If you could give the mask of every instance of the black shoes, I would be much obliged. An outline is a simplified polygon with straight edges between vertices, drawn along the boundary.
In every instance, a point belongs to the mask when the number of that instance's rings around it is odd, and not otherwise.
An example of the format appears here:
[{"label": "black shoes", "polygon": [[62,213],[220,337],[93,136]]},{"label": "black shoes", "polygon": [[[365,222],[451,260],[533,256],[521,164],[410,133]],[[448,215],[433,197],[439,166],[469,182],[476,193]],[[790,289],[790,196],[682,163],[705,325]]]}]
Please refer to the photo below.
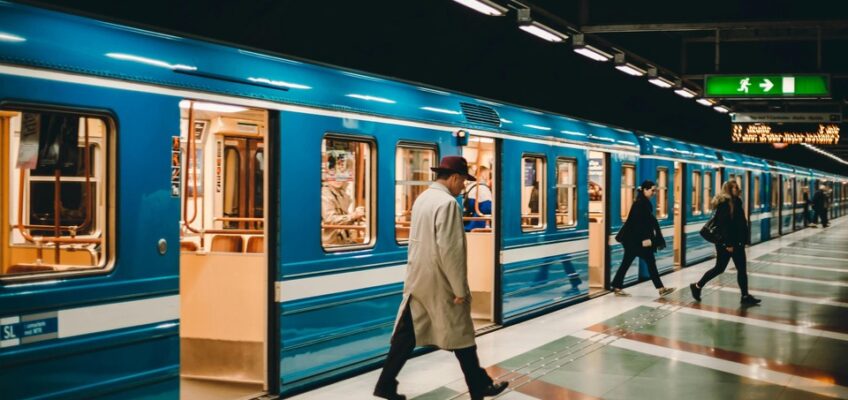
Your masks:
[{"label": "black shoes", "polygon": [[471,400],[482,400],[486,397],[495,396],[501,393],[508,387],[509,383],[503,381],[501,382],[493,383],[488,386],[484,389],[482,393],[471,394]]},{"label": "black shoes", "polygon": [[700,303],[701,299],[701,294],[702,288],[698,288],[696,283],[691,283],[689,286],[692,293],[693,298]]},{"label": "black shoes", "polygon": [[373,395],[377,397],[389,400],[407,400],[406,395],[398,394],[396,388],[393,390],[383,389],[378,386],[374,391]]},{"label": "black shoes", "polygon": [[742,296],[740,303],[743,305],[756,305],[760,303],[761,299],[756,298],[749,294],[747,295]]}]

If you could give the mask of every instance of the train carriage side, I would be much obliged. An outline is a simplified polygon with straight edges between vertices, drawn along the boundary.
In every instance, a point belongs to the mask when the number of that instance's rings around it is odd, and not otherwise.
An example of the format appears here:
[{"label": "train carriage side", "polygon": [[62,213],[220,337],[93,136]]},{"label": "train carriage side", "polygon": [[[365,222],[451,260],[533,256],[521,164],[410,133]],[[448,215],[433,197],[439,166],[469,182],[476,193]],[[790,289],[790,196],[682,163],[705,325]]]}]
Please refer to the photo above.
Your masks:
[{"label": "train carriage side", "polygon": [[609,205],[619,201],[618,187],[612,186],[610,172],[622,167],[622,159],[635,167],[636,157],[635,137],[628,132],[620,132],[600,125],[585,123],[566,118],[548,118],[531,113],[521,115],[505,114],[511,125],[521,125],[540,132],[550,132],[558,139],[570,143],[544,143],[504,139],[502,156],[502,186],[520,189],[503,191],[501,261],[503,312],[504,321],[519,319],[594,293],[603,292],[610,279],[608,272]]},{"label": "train carriage side", "polygon": [[[172,196],[170,137],[179,131],[179,98],[52,80],[3,74],[0,78],[0,128],[3,134],[2,159],[3,225],[2,243],[4,259],[0,271],[0,318],[3,334],[0,355],[0,385],[6,398],[54,396],[65,398],[90,398],[94,396],[179,397],[179,229],[180,198]],[[39,136],[52,138],[62,155],[55,158],[39,157]],[[23,150],[32,145],[37,151]]]},{"label": "train carriage side", "polygon": [[742,154],[738,154],[746,170],[746,175],[745,179],[748,183],[747,208],[750,227],[750,239],[752,245],[769,239],[770,235],[771,213],[770,199],[767,184],[769,177],[768,164],[758,159]]},{"label": "train carriage side", "polygon": [[794,230],[800,230],[806,228],[806,224],[809,220],[809,215],[804,216],[804,210],[806,201],[805,196],[811,200],[815,190],[816,180],[812,170],[808,168],[795,167],[796,177],[796,189],[794,205],[794,213],[795,217],[793,222]]},{"label": "train carriage side", "polygon": [[770,169],[773,173],[773,181],[776,174],[779,193],[779,233],[781,236],[793,232],[794,204],[794,168],[787,164],[775,161],[770,161]]},{"label": "train carriage side", "polygon": [[714,150],[700,146],[690,145],[689,153],[680,161],[686,163],[686,175],[684,179],[684,196],[685,200],[683,204],[684,222],[685,254],[684,259],[686,266],[693,265],[714,256],[714,247],[700,235],[700,230],[709,219],[712,213],[712,198],[720,187],[721,174],[717,164],[718,158]]},{"label": "train carriage side", "polygon": [[[611,176],[610,199],[611,204],[609,217],[610,225],[610,234],[608,239],[610,259],[609,282],[616,275],[620,267],[624,254],[624,247],[614,239],[626,221],[631,207],[636,198],[637,189],[645,179],[640,174],[640,161],[638,155],[625,153],[613,153],[610,158],[611,166],[610,172]],[[640,282],[639,265],[631,265],[624,277],[623,284],[626,286]],[[617,186],[621,189],[616,190]],[[616,185],[617,181],[621,183]]]}]

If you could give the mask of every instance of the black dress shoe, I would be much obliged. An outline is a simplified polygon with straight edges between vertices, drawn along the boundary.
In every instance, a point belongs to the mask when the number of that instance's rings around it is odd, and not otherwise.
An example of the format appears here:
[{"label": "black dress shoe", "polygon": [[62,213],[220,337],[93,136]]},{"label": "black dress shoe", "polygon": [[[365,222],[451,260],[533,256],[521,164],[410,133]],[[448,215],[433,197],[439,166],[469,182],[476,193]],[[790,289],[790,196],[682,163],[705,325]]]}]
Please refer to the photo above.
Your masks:
[{"label": "black dress shoe", "polygon": [[753,296],[749,294],[749,295],[742,296],[740,303],[743,305],[756,305],[760,303],[761,299],[756,298]]},{"label": "black dress shoe", "polygon": [[693,283],[689,285],[694,299],[699,302],[701,301],[701,292],[702,288],[698,288],[696,284],[697,283]]},{"label": "black dress shoe", "polygon": [[503,392],[508,387],[509,383],[504,381],[500,382],[489,384],[481,393],[471,394],[471,400],[482,400],[486,397],[495,396]]},{"label": "black dress shoe", "polygon": [[406,400],[406,395],[398,394],[396,390],[384,390],[379,388],[375,388],[373,395],[377,397],[389,400]]}]

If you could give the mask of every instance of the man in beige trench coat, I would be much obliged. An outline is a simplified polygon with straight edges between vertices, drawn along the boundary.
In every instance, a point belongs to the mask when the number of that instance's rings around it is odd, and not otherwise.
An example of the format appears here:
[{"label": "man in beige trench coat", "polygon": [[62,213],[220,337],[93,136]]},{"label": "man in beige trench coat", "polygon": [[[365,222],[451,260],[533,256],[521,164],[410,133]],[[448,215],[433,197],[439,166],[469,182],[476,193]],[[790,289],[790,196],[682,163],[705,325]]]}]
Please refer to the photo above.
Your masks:
[{"label": "man in beige trench coat", "polygon": [[408,251],[408,269],[401,303],[392,338],[390,350],[374,392],[375,396],[392,400],[405,400],[405,396],[398,394],[396,377],[416,346],[431,346],[455,352],[473,400],[496,395],[506,389],[508,382],[494,383],[479,363],[476,350],[474,329],[470,311],[470,293],[467,276],[466,241],[460,206],[456,198],[464,189],[466,180],[476,180],[468,172],[467,160],[458,156],[447,156],[442,159],[439,167],[431,169],[437,173],[435,182],[417,198],[413,206]]}]

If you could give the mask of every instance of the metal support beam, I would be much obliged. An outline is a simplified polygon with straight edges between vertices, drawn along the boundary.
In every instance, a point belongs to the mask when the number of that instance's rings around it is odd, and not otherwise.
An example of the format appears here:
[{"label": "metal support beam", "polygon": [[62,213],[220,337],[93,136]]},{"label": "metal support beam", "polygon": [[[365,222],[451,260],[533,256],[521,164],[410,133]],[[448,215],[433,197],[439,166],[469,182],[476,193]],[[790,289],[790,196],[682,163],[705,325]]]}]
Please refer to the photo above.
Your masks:
[{"label": "metal support beam", "polygon": [[742,30],[765,29],[806,28],[845,29],[845,21],[836,20],[824,21],[772,21],[730,22],[718,23],[714,22],[694,23],[650,24],[618,24],[582,26],[581,30],[585,33],[592,33],[596,34],[605,33],[653,32],[709,31],[716,30]]},{"label": "metal support beam", "polygon": [[822,45],[821,47],[822,39],[822,31],[821,27],[817,27],[817,70],[821,72],[822,56]]},{"label": "metal support beam", "polygon": [[720,70],[720,31],[716,29],[715,36],[715,66],[714,70],[717,74]]}]

